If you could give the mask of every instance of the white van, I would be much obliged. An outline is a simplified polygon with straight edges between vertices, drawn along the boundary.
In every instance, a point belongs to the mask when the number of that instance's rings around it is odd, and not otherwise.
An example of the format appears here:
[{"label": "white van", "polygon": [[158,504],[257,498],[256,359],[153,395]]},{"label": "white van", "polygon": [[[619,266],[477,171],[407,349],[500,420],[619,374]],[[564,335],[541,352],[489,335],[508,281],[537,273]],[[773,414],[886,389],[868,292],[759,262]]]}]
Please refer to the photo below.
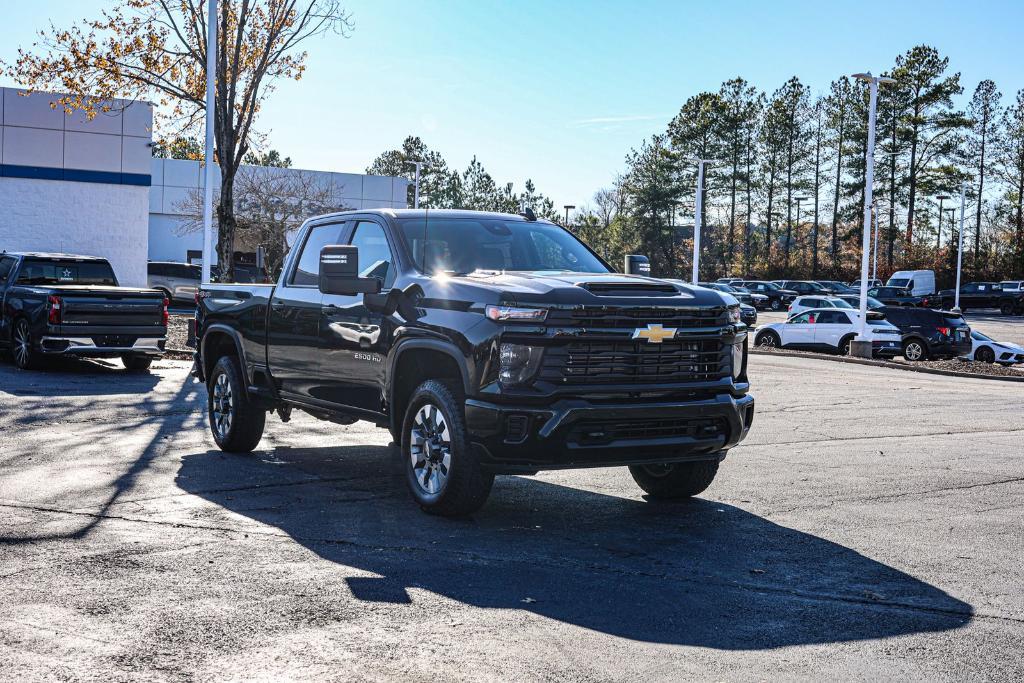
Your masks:
[{"label": "white van", "polygon": [[887,282],[886,286],[893,287],[897,287],[911,290],[912,295],[917,296],[936,294],[935,277],[934,271],[930,270],[910,270],[908,271],[898,271],[893,274]]}]

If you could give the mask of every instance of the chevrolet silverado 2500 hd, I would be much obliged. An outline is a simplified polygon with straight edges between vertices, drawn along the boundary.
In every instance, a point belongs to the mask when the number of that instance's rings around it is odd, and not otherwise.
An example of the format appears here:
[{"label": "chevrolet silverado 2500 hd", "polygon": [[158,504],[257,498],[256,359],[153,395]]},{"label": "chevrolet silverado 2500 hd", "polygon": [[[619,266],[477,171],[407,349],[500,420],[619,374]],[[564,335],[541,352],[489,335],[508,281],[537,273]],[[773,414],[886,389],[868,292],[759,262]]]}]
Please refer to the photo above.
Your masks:
[{"label": "chevrolet silverado 2500 hd", "polygon": [[337,213],[310,219],[303,225],[275,285],[207,285],[200,288],[196,313],[198,345],[194,373],[207,384],[209,421],[216,443],[225,451],[249,452],[260,442],[268,411],[288,420],[293,409],[345,424],[362,418],[390,430],[400,450],[410,494],[425,511],[449,515],[467,514],[484,504],[496,474],[601,466],[627,466],[640,487],[654,498],[692,497],[710,485],[726,452],[746,436],[755,410],[746,375],[747,332],[736,301],[712,290],[646,277],[619,274],[569,232],[526,211],[526,216],[465,211],[379,210]]}]

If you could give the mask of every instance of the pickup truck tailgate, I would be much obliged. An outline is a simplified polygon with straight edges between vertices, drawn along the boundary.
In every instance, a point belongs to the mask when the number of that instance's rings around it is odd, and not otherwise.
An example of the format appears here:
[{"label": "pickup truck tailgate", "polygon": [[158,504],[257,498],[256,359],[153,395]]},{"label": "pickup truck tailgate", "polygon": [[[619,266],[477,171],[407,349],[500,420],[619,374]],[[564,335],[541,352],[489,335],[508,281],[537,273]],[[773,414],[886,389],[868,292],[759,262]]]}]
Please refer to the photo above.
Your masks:
[{"label": "pickup truck tailgate", "polygon": [[165,330],[163,318],[163,297],[157,293],[145,291],[101,291],[83,290],[61,291],[61,328],[64,333],[76,332],[93,334],[122,333],[163,336]]}]

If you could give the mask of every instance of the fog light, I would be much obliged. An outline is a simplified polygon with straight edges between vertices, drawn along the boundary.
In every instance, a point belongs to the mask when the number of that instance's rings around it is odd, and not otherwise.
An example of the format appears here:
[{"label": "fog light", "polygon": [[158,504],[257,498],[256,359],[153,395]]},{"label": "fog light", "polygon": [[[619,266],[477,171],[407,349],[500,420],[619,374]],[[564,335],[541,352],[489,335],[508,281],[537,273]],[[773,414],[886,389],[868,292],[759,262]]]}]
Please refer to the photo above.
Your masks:
[{"label": "fog light", "polygon": [[531,379],[538,369],[543,351],[541,347],[507,343],[500,346],[500,363],[499,378],[502,384],[511,386],[523,384]]}]

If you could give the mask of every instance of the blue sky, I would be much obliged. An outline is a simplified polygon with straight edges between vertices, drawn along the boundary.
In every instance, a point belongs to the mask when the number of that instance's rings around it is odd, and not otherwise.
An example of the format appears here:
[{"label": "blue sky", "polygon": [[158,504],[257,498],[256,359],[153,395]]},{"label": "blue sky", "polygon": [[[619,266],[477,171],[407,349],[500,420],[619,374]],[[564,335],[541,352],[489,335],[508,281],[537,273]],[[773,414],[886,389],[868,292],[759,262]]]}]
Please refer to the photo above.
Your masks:
[{"label": "blue sky", "polygon": [[[417,134],[461,170],[475,153],[498,181],[514,181],[519,190],[528,176],[558,203],[584,204],[622,168],[625,154],[647,136],[661,130],[687,97],[738,75],[769,92],[795,74],[816,91],[824,91],[838,74],[890,68],[896,55],[921,42],[938,46],[969,92],[982,77],[994,79],[1008,102],[1024,84],[1020,28],[1024,23],[1024,3],[1008,0],[977,3],[872,1],[853,3],[807,2],[603,2],[347,0],[356,27],[348,40],[332,36],[310,43],[307,76],[298,83],[282,83],[261,116],[260,126],[274,146],[304,168],[361,172],[380,151],[397,146],[407,134]],[[60,27],[107,4],[96,0],[7,3],[0,31],[0,58],[9,59],[50,19]]]}]

